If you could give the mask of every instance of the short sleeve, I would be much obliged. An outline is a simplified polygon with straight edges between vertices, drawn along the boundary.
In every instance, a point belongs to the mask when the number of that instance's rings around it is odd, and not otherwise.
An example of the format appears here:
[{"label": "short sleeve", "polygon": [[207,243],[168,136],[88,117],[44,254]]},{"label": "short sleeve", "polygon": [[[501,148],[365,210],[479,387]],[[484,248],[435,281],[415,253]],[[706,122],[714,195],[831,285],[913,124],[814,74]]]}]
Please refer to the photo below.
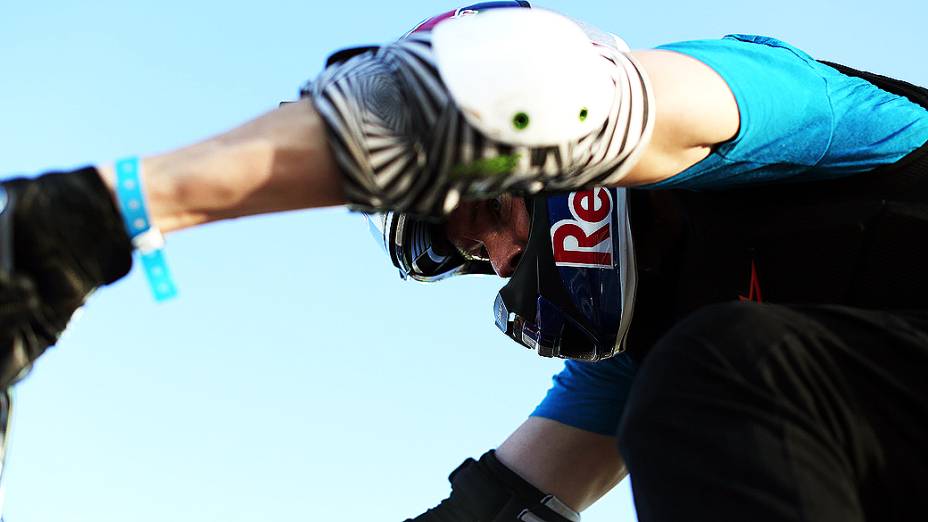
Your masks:
[{"label": "short sleeve", "polygon": [[793,46],[776,39],[762,36],[731,35],[721,39],[673,43],[659,48],[688,55],[708,65],[726,81],[737,102],[741,123],[737,137],[719,146],[704,160],[675,176],[645,188],[717,189],[747,184],[828,179],[865,171],[899,160],[928,141],[928,111],[910,100],[884,91],[864,80],[847,76],[820,62]]},{"label": "short sleeve", "polygon": [[833,115],[825,81],[805,53],[776,39],[738,35],[718,40],[706,40],[675,43],[658,48],[682,53],[700,60],[719,74],[729,86],[737,102],[740,116],[740,129],[734,139],[717,147],[713,154],[692,168],[652,187],[668,188],[673,187],[697,189],[736,185],[768,180],[772,177],[782,179],[801,175],[816,165],[828,150],[833,130]]},{"label": "short sleeve", "polygon": [[562,371],[553,377],[553,385],[541,403],[533,412],[532,416],[548,418],[581,429],[606,435],[614,435],[621,419],[637,367],[629,356],[622,354],[615,357],[597,362],[567,361]]}]

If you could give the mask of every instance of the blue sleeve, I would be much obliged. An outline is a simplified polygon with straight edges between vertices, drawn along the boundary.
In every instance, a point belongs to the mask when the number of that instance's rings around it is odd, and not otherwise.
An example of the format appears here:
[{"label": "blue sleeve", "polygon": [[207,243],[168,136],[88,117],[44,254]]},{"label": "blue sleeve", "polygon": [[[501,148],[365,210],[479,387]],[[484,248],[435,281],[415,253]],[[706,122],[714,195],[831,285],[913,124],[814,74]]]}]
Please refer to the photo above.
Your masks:
[{"label": "blue sleeve", "polygon": [[622,415],[636,369],[634,362],[626,355],[621,354],[612,358],[593,363],[574,361],[567,361],[562,371],[554,377],[552,387],[532,415],[552,419],[577,428],[610,436],[615,434]]},{"label": "blue sleeve", "polygon": [[799,49],[776,39],[758,36],[731,35],[722,39],[675,43],[659,47],[696,58],[715,70],[727,83],[738,103],[741,128],[734,139],[719,146],[703,161],[669,179],[647,186],[653,188],[712,189],[759,182],[833,178],[867,170],[896,161],[928,141],[928,111],[905,98],[888,93],[863,80],[846,76],[816,61]]}]

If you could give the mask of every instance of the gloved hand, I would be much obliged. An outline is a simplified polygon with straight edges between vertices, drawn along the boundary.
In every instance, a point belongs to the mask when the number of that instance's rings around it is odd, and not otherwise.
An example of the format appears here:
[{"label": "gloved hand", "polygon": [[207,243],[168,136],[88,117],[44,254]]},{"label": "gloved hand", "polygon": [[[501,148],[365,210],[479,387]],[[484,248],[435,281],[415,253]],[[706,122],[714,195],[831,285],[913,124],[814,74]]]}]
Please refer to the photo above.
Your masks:
[{"label": "gloved hand", "polygon": [[113,199],[94,168],[86,168],[72,173],[49,173],[34,179],[19,178],[0,182],[0,391],[16,381],[47,348],[55,343],[74,313],[94,289],[117,280],[129,272],[132,261],[132,247]]},{"label": "gloved hand", "polygon": [[541,491],[501,463],[495,456],[495,450],[490,450],[478,459],[467,459],[449,475],[453,493],[437,506],[406,522],[580,522],[580,515],[554,496]]},{"label": "gloved hand", "polygon": [[517,8],[489,9],[477,4],[458,20],[427,21],[408,36],[392,44],[339,52],[332,56],[325,71],[301,90],[301,96],[310,97],[326,124],[330,145],[342,173],[344,192],[355,209],[367,211],[392,210],[433,217],[447,215],[462,198],[488,199],[504,192],[523,194],[571,190],[618,182],[634,164],[650,138],[654,116],[650,87],[644,72],[620,38],[578,24],[546,10]]}]

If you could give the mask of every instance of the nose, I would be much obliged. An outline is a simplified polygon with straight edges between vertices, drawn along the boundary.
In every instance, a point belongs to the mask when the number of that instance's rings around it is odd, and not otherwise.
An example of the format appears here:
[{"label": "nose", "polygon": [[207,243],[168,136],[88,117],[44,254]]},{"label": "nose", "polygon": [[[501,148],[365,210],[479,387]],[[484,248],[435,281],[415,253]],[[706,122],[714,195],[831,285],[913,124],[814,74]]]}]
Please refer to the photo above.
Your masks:
[{"label": "nose", "polygon": [[524,245],[513,236],[501,234],[486,239],[484,243],[492,266],[497,275],[501,277],[511,277],[515,270],[522,256],[524,249]]}]

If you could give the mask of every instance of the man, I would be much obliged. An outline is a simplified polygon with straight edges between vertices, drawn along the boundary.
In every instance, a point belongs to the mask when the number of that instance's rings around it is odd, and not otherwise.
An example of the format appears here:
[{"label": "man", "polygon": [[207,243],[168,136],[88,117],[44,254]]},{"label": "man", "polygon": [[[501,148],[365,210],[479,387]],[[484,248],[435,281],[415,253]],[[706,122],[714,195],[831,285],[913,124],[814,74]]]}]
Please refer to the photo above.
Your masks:
[{"label": "man", "polygon": [[[922,248],[897,237],[904,221],[891,207],[923,208],[923,189],[901,196],[918,171],[888,166],[908,154],[908,163],[924,162],[928,92],[890,80],[816,62],[784,43],[757,37],[735,37],[727,41],[682,43],[666,47],[712,64],[738,98],[742,128],[703,159],[661,184],[665,186],[728,188],[758,177],[768,186],[711,194],[632,191],[627,215],[612,209],[626,195],[605,190],[526,200],[509,196],[458,206],[441,229],[402,214],[380,217],[385,246],[403,276],[430,282],[455,274],[492,271],[511,280],[496,299],[497,323],[509,336],[543,354],[592,359],[626,348],[624,353],[597,363],[570,362],[534,415],[495,451],[452,472],[452,497],[415,520],[569,520],[624,477],[626,470],[615,448],[618,443],[633,473],[636,502],[641,520],[843,520],[904,518],[921,511],[919,478],[926,456],[902,440],[925,440],[919,428],[907,428],[900,419],[923,425],[925,409],[916,405],[926,391],[906,368],[925,367],[924,313],[888,313],[868,308],[924,308],[919,296],[903,289],[905,283],[925,284],[919,270],[903,259],[924,259]],[[552,278],[573,298],[556,303],[599,334],[595,313],[576,313],[585,306],[635,313],[630,325],[611,317],[611,338],[619,348],[600,342],[593,351],[566,353],[573,345],[544,340],[542,299],[553,302]],[[635,308],[622,310],[627,301],[602,299],[628,281],[618,278],[591,290],[580,274],[620,268],[620,251],[635,244],[638,278]],[[897,395],[907,410],[888,413],[880,398]],[[624,241],[625,224],[606,223],[612,213],[630,222],[634,241]],[[772,108],[772,102],[801,104],[802,109],[784,114]],[[753,114],[765,119],[754,136],[744,125]],[[705,304],[765,300],[807,305]],[[568,256],[573,253],[613,255],[615,262]],[[770,186],[795,176],[818,184]],[[910,142],[882,161],[882,144],[899,145]],[[560,273],[544,281],[544,263],[554,263]],[[813,81],[831,83],[817,102]],[[810,81],[796,91],[789,87],[811,71]],[[875,85],[910,98],[891,109],[898,99]],[[555,216],[549,209],[564,204],[572,211]],[[573,225],[578,230],[570,239],[558,233]],[[829,111],[830,129],[815,121]],[[884,137],[868,142],[883,123]],[[822,303],[852,304],[856,307],[816,306]],[[758,53],[744,62],[732,56]],[[882,121],[871,120],[872,110],[880,111]],[[554,329],[563,336],[566,321]],[[855,387],[869,390],[858,398]],[[849,179],[850,172],[869,172]]]},{"label": "man", "polygon": [[[438,216],[455,210],[461,198],[655,182],[724,188],[734,180],[750,183],[875,171],[814,188],[727,191],[718,196],[633,196],[628,204],[642,210],[613,215],[610,239],[636,236],[645,245],[631,256],[630,241],[614,243],[613,260],[621,260],[619,324],[608,334],[577,327],[586,345],[541,336],[543,326],[520,300],[524,286],[503,297],[501,323],[508,333],[551,354],[603,359],[627,347],[630,354],[592,371],[621,374],[621,365],[644,360],[618,438],[635,479],[641,519],[860,518],[891,506],[910,506],[889,494],[855,495],[859,488],[916,475],[917,468],[874,472],[874,461],[900,466],[900,458],[884,450],[912,447],[868,428],[854,431],[857,408],[833,379],[799,379],[813,370],[851,366],[859,357],[821,363],[836,351],[860,356],[833,329],[860,342],[866,335],[917,354],[898,366],[918,368],[919,314],[887,314],[866,309],[918,307],[919,272],[901,269],[909,287],[893,279],[861,289],[850,274],[815,271],[798,281],[839,279],[834,288],[782,286],[790,255],[748,257],[749,298],[771,297],[764,266],[776,266],[773,300],[792,295],[806,301],[858,304],[860,309],[838,311],[750,306],[711,308],[662,335],[689,311],[734,297],[723,292],[746,268],[740,264],[763,232],[803,240],[867,228],[867,235],[838,236],[832,257],[872,278],[900,251],[874,246],[921,201],[914,153],[925,141],[924,110],[911,101],[814,62],[800,51],[771,39],[741,38],[632,53],[604,40],[591,46],[587,37],[559,19],[510,12],[436,25],[434,39],[423,33],[382,49],[342,54],[305,92],[314,102],[294,104],[211,141],[142,162],[151,223],[167,231],[226,217],[351,201],[357,208],[410,210]],[[18,232],[8,287],[22,290],[15,302],[32,303],[7,319],[13,354],[23,354],[6,374],[37,356],[56,336],[87,291],[126,272],[128,249],[110,193],[123,190],[120,174],[138,174],[138,162],[102,168],[7,185],[9,229]],[[466,517],[479,508],[483,517],[573,517],[567,506],[579,509],[622,475],[612,436],[534,417],[493,455],[459,470],[451,500],[431,516]],[[500,236],[479,235],[466,226],[455,242],[471,259],[490,258],[498,272],[518,278],[520,252],[491,246]],[[454,254],[435,251],[404,268],[409,274],[428,278],[462,269]],[[625,192],[601,190],[574,196],[574,212],[597,214],[601,205],[622,205]],[[89,216],[87,236],[36,240],[62,228],[61,216]],[[574,243],[560,243],[562,249],[601,254],[599,237],[579,224]],[[507,69],[530,62],[525,74],[494,84],[492,91],[480,90],[484,62],[497,81]],[[506,104],[533,87],[529,110]],[[516,60],[494,61],[493,51],[507,44]],[[875,387],[906,390],[918,398],[917,381]],[[145,230],[131,219],[127,227],[147,249]],[[877,366],[858,381],[899,373]],[[890,165],[908,156],[914,158],[884,176],[878,165]],[[440,270],[424,274],[416,263],[433,259]],[[798,404],[769,388],[796,390]],[[131,197],[119,199],[126,217],[134,210]],[[786,215],[771,214],[779,200],[788,202]],[[631,305],[647,321],[630,325]],[[575,71],[565,78],[537,65],[554,63],[553,71]],[[712,63],[717,54],[733,53],[735,61]],[[506,27],[519,27],[519,39],[502,36]],[[519,201],[502,198],[497,209],[511,209]],[[581,318],[567,313],[558,332]],[[824,217],[825,234],[808,235]],[[890,117],[860,121],[884,109]],[[753,399],[719,403],[733,394]],[[914,484],[905,481],[893,493],[903,493]],[[58,201],[74,202],[69,210],[54,206]],[[628,260],[639,263],[637,282]],[[894,325],[866,332],[873,323]],[[555,493],[564,503],[537,492]]]}]

